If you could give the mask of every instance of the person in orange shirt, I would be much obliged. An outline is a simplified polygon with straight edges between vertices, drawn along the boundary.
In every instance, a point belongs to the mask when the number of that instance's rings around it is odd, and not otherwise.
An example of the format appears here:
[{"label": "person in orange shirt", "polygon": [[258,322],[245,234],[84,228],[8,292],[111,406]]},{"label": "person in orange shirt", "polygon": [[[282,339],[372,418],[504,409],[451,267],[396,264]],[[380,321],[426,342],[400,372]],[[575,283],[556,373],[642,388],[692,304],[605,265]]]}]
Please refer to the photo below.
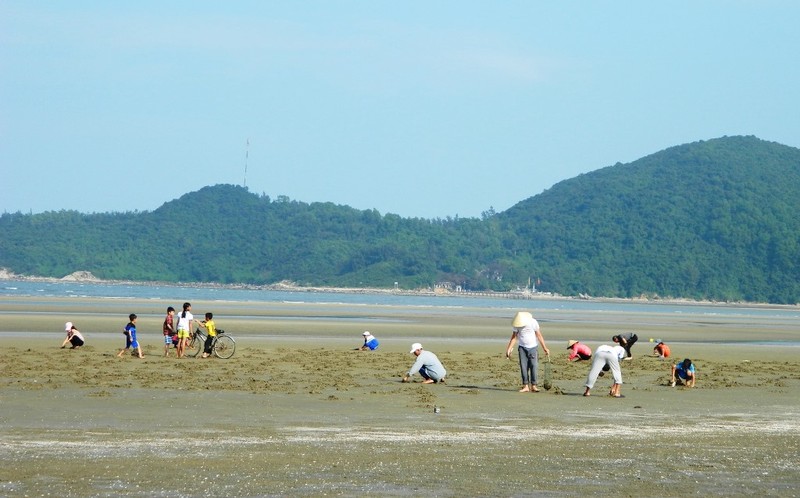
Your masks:
[{"label": "person in orange shirt", "polygon": [[671,353],[669,346],[659,339],[658,342],[653,351],[654,356],[658,356],[659,358],[664,359],[670,357]]}]

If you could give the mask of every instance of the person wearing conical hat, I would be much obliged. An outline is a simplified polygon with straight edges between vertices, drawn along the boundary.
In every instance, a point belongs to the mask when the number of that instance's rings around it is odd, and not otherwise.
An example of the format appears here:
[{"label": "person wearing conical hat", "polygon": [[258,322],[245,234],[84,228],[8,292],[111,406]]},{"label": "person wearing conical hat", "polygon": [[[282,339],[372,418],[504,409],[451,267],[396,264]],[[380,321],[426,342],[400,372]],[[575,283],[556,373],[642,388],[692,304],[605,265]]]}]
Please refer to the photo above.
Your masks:
[{"label": "person wearing conical hat", "polygon": [[570,351],[568,359],[571,362],[576,361],[587,360],[591,359],[592,355],[591,348],[584,344],[576,340],[569,340],[567,350]]},{"label": "person wearing conical hat", "polygon": [[529,312],[517,312],[512,321],[512,333],[506,351],[506,358],[510,359],[514,344],[518,341],[518,353],[520,365],[522,383],[523,385],[519,392],[539,392],[537,384],[538,362],[538,348],[540,343],[547,357],[549,352],[541,333],[539,324]]}]

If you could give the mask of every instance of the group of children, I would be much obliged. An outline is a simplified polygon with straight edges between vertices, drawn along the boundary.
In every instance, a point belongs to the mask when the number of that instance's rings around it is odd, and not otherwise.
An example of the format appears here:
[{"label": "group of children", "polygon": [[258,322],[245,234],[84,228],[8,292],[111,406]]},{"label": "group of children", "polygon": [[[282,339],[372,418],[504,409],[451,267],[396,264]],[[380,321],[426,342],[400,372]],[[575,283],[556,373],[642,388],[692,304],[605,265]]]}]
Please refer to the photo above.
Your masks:
[{"label": "group of children", "polygon": [[176,356],[180,358],[184,357],[191,338],[193,324],[205,328],[207,333],[202,358],[208,358],[211,354],[212,345],[217,333],[216,325],[213,319],[213,313],[209,312],[205,313],[205,320],[195,320],[191,312],[191,303],[187,302],[183,304],[182,311],[177,318],[177,324],[175,318],[175,309],[171,306],[167,308],[167,313],[163,323],[164,347],[164,356],[169,358],[169,353],[172,348],[176,348]]},{"label": "group of children", "polygon": [[[164,349],[164,357],[169,357],[171,349],[176,348],[176,356],[180,358],[184,357],[191,338],[192,329],[194,325],[205,328],[207,333],[202,357],[207,358],[211,355],[213,342],[218,332],[211,312],[205,313],[205,320],[195,320],[191,312],[191,304],[186,302],[176,320],[175,309],[171,306],[167,308],[167,313],[163,323]],[[123,333],[126,342],[125,347],[118,352],[117,357],[122,357],[129,351],[138,358],[144,358],[140,344],[138,340],[136,327],[137,315],[132,313],[129,317],[129,322],[124,328]],[[66,322],[65,327],[67,335],[61,347],[65,348],[67,344],[71,344],[71,350],[85,345],[85,339],[72,322]]]}]

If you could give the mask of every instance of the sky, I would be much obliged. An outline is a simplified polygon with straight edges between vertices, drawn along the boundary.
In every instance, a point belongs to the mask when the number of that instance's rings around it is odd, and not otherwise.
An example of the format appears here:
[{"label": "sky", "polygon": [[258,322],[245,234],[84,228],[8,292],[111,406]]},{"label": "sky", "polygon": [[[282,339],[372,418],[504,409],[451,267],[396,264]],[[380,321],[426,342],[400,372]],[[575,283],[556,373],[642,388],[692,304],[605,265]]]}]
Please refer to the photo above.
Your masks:
[{"label": "sky", "polygon": [[212,184],[237,184],[274,199],[283,196],[306,203],[325,202],[418,218],[479,217],[490,209],[501,212],[561,181],[620,162],[627,163],[669,147],[724,136],[747,135],[800,148],[800,2],[793,0],[557,1],[386,0],[226,1],[60,1],[0,0],[0,213],[76,210],[85,213],[151,211],[169,201]]}]

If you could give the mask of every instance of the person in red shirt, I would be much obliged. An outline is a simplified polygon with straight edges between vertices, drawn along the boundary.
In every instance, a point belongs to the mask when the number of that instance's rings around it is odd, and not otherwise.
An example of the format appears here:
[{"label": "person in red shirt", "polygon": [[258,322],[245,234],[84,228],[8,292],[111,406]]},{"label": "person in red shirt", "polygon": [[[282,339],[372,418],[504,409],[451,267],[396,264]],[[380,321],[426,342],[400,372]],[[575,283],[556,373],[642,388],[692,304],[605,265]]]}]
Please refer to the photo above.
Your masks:
[{"label": "person in red shirt", "polygon": [[574,340],[569,340],[567,350],[570,351],[568,360],[571,362],[574,361],[588,360],[592,358],[592,353],[591,349],[587,345],[583,344],[578,341]]},{"label": "person in red shirt", "polygon": [[659,339],[658,342],[653,351],[654,356],[657,356],[662,359],[670,357],[671,353],[669,346]]},{"label": "person in red shirt", "polygon": [[163,327],[162,327],[164,338],[164,356],[168,358],[170,349],[172,348],[177,334],[175,326],[176,324],[174,318],[175,310],[171,305],[167,309],[167,313],[163,323]]}]

